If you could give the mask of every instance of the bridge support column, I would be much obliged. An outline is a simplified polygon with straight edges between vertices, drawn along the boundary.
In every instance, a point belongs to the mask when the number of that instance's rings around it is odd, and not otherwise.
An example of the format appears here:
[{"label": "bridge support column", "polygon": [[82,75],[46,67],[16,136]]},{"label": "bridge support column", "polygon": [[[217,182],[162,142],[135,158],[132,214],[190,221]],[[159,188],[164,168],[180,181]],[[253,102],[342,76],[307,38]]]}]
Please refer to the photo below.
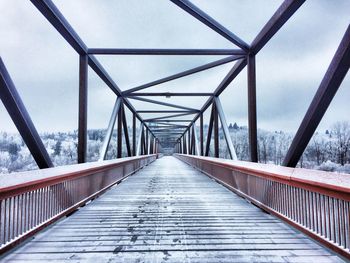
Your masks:
[{"label": "bridge support column", "polygon": [[193,124],[193,132],[194,146],[194,150],[193,154],[195,155],[195,154],[199,156],[200,156],[200,152],[199,148],[197,135],[196,126],[197,125]]},{"label": "bridge support column", "polygon": [[219,158],[219,130],[218,115],[215,101],[213,101],[214,113],[213,123],[214,133],[214,157]]},{"label": "bridge support column", "polygon": [[255,55],[250,55],[247,56],[248,89],[248,124],[249,138],[249,142],[250,158],[252,162],[258,162],[257,139],[257,131],[256,96],[256,72]]},{"label": "bridge support column", "polygon": [[78,163],[82,163],[86,162],[87,140],[87,115],[88,93],[88,55],[80,55],[79,70],[79,105],[78,128],[78,150],[77,148]]},{"label": "bridge support column", "polygon": [[184,134],[183,137],[183,153],[186,154],[187,154],[186,138],[186,134]]},{"label": "bridge support column", "polygon": [[136,132],[136,113],[133,113],[133,117],[132,132],[132,142],[133,152],[133,156],[136,156],[136,151],[137,147],[136,142],[136,135],[137,137]]},{"label": "bridge support column", "polygon": [[123,106],[123,102],[121,102],[121,105],[119,109],[118,118],[117,135],[117,158],[121,158],[122,156],[122,124],[123,112],[122,108]]},{"label": "bridge support column", "polygon": [[188,154],[192,154],[192,150],[191,152],[192,148],[191,135],[191,129],[189,126],[188,131],[188,135],[187,133],[188,138],[187,136],[188,140]]},{"label": "bridge support column", "polygon": [[149,132],[147,127],[146,126],[146,131],[144,132],[146,132],[145,147],[145,153],[146,155],[149,154]]},{"label": "bridge support column", "polygon": [[204,154],[204,141],[203,126],[203,113],[201,113],[200,118],[200,143],[199,141],[200,145],[200,153],[199,151],[198,155],[203,156]]},{"label": "bridge support column", "polygon": [[180,137],[179,142],[179,151],[182,155],[183,154],[182,145],[182,141],[180,140],[182,140]]}]

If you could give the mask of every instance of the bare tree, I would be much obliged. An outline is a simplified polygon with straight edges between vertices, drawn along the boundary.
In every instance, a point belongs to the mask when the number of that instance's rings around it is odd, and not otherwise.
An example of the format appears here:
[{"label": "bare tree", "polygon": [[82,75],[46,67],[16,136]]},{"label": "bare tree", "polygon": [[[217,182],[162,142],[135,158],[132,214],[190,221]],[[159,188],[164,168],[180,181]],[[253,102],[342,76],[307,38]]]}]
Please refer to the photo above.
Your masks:
[{"label": "bare tree", "polygon": [[334,141],[336,145],[337,161],[339,163],[343,166],[346,162],[349,162],[348,153],[349,153],[350,143],[350,126],[349,122],[336,122],[332,127],[332,133]]}]

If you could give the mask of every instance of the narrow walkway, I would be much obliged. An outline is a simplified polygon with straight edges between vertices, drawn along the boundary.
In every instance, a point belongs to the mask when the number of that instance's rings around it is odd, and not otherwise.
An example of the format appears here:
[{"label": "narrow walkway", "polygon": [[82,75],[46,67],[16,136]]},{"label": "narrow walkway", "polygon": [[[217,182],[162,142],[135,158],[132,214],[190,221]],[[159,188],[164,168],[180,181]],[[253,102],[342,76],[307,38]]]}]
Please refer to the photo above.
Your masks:
[{"label": "narrow walkway", "polygon": [[39,261],[52,262],[56,261],[79,262],[173,262],[315,262],[342,262],[341,260],[303,235],[272,216],[262,211],[186,164],[172,157],[163,157],[113,188],[102,196],[69,217],[55,224],[4,258],[4,262],[21,261]]}]

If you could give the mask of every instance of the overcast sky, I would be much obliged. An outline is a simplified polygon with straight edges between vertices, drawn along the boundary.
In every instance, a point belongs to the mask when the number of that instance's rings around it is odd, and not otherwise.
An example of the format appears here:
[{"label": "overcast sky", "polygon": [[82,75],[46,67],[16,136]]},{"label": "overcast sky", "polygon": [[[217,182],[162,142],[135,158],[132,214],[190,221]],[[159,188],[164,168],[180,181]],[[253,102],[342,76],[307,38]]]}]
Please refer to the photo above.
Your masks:
[{"label": "overcast sky", "polygon": [[[257,89],[258,127],[270,130],[283,130],[295,132],[301,121],[350,21],[350,1],[308,0],[263,49],[257,56]],[[0,0],[0,54],[39,132],[50,131],[65,131],[77,129],[78,89],[78,55],[28,0]],[[236,48],[232,44],[176,6],[169,1],[160,0],[56,0],[55,3],[88,47],[171,48]],[[217,56],[196,56],[184,57],[162,56],[98,56],[100,61],[118,85],[123,90],[221,58]],[[281,1],[251,0],[193,0],[194,3],[245,41],[251,43],[254,38],[281,3]],[[89,74],[89,128],[106,128],[116,97],[90,69]],[[196,91],[209,92],[214,90],[233,65],[231,63],[189,77],[150,88],[149,92],[160,91]],[[240,125],[247,125],[247,110],[246,71],[244,70],[222,94],[221,98],[228,122],[236,122]],[[350,78],[348,73],[319,128],[323,130],[336,121],[349,120]],[[206,99],[186,98],[162,98],[163,101],[178,103],[185,106],[200,108]],[[17,131],[4,107],[0,101],[0,130]],[[156,106],[136,101],[132,101],[137,109],[156,109]]]}]

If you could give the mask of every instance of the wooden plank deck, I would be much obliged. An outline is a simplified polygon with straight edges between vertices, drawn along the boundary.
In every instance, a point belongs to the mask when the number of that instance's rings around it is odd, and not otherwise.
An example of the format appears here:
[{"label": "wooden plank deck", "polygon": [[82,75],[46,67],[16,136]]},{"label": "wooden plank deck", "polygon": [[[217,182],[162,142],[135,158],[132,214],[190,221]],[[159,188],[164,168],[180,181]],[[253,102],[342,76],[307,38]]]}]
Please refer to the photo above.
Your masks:
[{"label": "wooden plank deck", "polygon": [[173,157],[163,157],[124,181],[69,217],[62,220],[37,235],[33,239],[7,254],[0,261],[5,262],[36,262],[40,261],[61,262],[163,262],[242,262],[345,262],[338,257],[279,220],[257,208],[201,173]]}]

